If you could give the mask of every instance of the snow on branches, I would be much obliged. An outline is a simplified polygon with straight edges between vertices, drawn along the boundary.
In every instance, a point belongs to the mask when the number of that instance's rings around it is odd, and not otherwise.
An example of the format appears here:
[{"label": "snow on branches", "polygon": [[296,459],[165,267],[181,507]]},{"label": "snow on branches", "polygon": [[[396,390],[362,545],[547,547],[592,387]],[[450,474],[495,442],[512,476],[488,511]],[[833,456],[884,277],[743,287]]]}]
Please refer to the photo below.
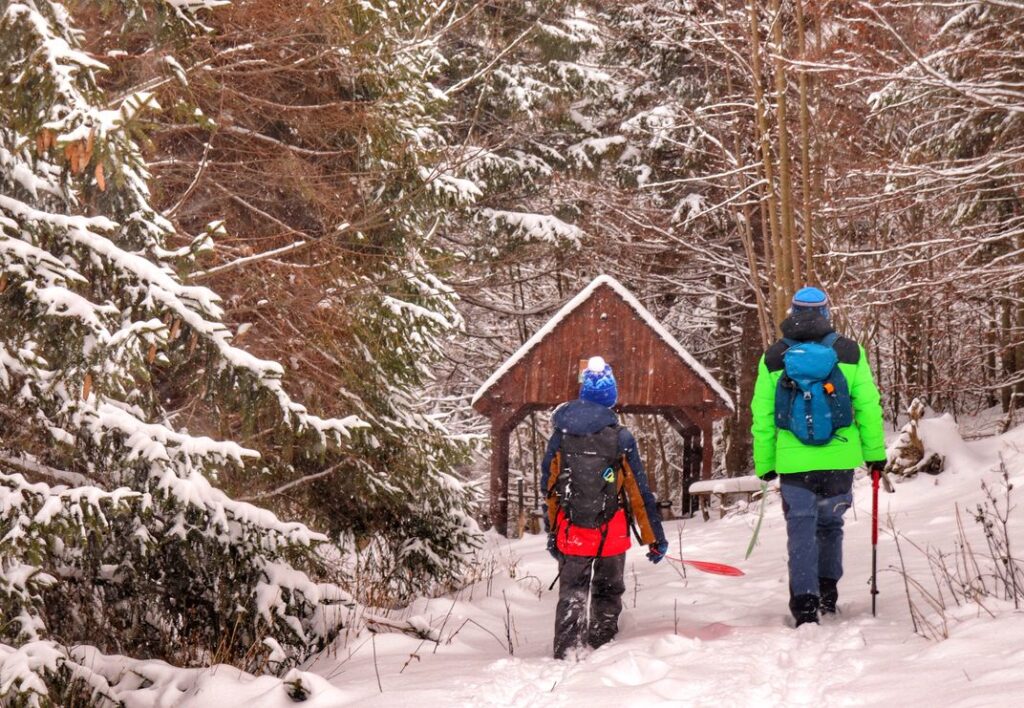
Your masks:
[{"label": "snow on branches", "polygon": [[[205,233],[184,250],[165,247],[174,227],[150,205],[149,177],[138,142],[140,114],[157,105],[150,94],[135,93],[110,110],[93,74],[105,67],[83,51],[67,10],[56,2],[26,0],[5,5],[0,18],[0,57],[10,75],[0,86],[0,417],[0,605],[6,621],[0,628],[0,700],[36,705],[59,703],[76,691],[95,697],[110,695],[110,686],[57,640],[96,642],[105,650],[127,647],[142,654],[172,657],[218,650],[224,659],[256,665],[270,653],[281,670],[325,646],[348,621],[355,602],[339,587],[314,581],[309,574],[320,562],[313,550],[328,539],[299,523],[284,522],[267,510],[235,500],[211,484],[209,476],[260,457],[257,451],[230,440],[217,440],[173,426],[160,367],[204,368],[210,399],[265,409],[300,444],[320,450],[340,444],[368,424],[358,417],[320,418],[292,399],[282,386],[283,366],[233,346],[219,297],[210,289],[183,283],[181,268],[210,241]],[[170,2],[174,12],[185,17],[219,2]],[[71,485],[33,481],[39,474]]]}]

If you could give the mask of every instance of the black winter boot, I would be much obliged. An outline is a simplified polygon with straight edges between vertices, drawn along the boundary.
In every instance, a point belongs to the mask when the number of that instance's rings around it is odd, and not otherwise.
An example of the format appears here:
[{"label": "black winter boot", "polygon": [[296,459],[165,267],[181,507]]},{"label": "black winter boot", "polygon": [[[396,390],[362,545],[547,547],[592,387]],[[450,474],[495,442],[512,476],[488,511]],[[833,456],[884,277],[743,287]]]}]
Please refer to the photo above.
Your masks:
[{"label": "black winter boot", "polygon": [[838,581],[836,579],[819,577],[820,610],[822,614],[835,614],[837,610],[838,591],[837,586]]},{"label": "black winter boot", "polygon": [[791,612],[796,622],[797,627],[807,623],[819,623],[818,615],[819,599],[818,595],[806,594],[791,597],[789,605]]}]

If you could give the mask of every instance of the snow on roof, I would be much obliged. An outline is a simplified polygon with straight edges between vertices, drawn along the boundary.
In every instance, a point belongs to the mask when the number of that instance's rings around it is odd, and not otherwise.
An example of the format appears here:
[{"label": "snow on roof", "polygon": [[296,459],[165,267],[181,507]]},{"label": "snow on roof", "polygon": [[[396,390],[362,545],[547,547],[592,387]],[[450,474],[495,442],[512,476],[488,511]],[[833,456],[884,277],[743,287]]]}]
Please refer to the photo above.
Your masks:
[{"label": "snow on roof", "polygon": [[536,346],[540,343],[572,312],[589,299],[600,286],[607,285],[621,297],[636,313],[721,399],[729,408],[734,410],[734,405],[730,396],[713,377],[661,324],[639,301],[639,300],[615,279],[607,275],[600,275],[568,302],[497,370],[481,385],[472,398],[473,405],[492,387],[501,379]]}]

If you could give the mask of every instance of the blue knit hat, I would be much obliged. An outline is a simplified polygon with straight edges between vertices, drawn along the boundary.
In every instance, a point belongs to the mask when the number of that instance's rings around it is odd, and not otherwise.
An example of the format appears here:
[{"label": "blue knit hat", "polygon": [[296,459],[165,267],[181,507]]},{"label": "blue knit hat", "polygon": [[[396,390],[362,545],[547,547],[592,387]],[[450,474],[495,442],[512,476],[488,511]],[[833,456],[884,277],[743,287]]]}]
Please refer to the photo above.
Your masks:
[{"label": "blue knit hat", "polygon": [[826,318],[829,318],[829,299],[825,292],[817,288],[808,286],[797,291],[792,300],[791,307],[792,312],[809,309],[816,310]]},{"label": "blue knit hat", "polygon": [[588,365],[581,377],[580,399],[599,404],[610,408],[615,405],[617,398],[617,385],[611,368],[600,355],[589,358]]}]

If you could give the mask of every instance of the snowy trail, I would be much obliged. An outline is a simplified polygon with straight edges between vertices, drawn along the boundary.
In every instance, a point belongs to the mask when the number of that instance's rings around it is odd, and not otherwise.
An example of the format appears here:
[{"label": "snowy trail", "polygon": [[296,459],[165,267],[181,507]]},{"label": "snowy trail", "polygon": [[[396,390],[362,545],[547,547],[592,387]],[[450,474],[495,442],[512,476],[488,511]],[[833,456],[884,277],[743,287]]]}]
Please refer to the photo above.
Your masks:
[{"label": "snowy trail", "polygon": [[[364,659],[345,674],[371,676],[371,691],[358,690],[360,706],[394,706],[410,701],[419,706],[518,706],[609,705],[645,705],[674,702],[696,705],[823,704],[839,676],[846,678],[864,669],[856,654],[866,645],[859,623],[845,621],[796,631],[785,625],[784,532],[775,504],[765,522],[763,547],[744,565],[749,575],[739,579],[689,572],[684,580],[666,563],[652,567],[637,548],[631,551],[628,561],[626,603],[617,640],[578,662],[561,662],[549,658],[556,591],[545,590],[555,569],[538,538],[509,543],[510,552],[523,555],[518,568],[544,581],[539,599],[535,578],[492,585],[492,597],[455,610],[475,612],[474,619],[504,638],[505,605],[500,591],[509,599],[518,639],[511,658],[499,642],[471,624],[458,635],[466,643],[458,650],[443,646],[399,674],[393,668],[406,661],[416,643],[402,637],[377,637],[377,651],[383,694],[375,686],[373,669]],[[749,532],[750,516],[707,523],[685,522],[683,553],[702,557],[738,564],[745,544],[735,542]],[[417,608],[424,615],[447,613],[451,600]],[[672,538],[683,523],[669,522],[666,529]],[[334,682],[352,692],[354,685],[341,676]]]},{"label": "snowy trail", "polygon": [[[323,705],[444,707],[461,706],[768,706],[1019,706],[1024,689],[1024,612],[989,598],[984,603],[997,615],[994,620],[976,607],[958,608],[949,600],[950,638],[937,643],[914,634],[892,534],[883,532],[880,542],[878,618],[871,617],[869,591],[871,506],[870,481],[862,476],[855,484],[854,509],[846,516],[846,574],[840,584],[840,616],[794,630],[789,621],[784,522],[777,493],[771,495],[758,547],[748,562],[742,558],[757,514],[747,513],[705,523],[696,519],[665,524],[673,555],[738,565],[747,573],[742,579],[708,575],[665,562],[653,567],[636,547],[627,555],[625,605],[617,640],[575,662],[556,661],[550,657],[556,591],[546,590],[556,571],[540,536],[511,541],[490,536],[495,572],[454,597],[420,601],[403,613],[419,615],[443,630],[439,647],[395,634],[358,639],[331,657],[323,657],[307,670],[326,678],[346,699]],[[998,451],[1007,456],[1018,488],[1024,488],[1024,431],[977,443],[964,443],[937,421],[932,434],[944,441],[951,470],[938,477],[923,477],[897,485],[896,495],[881,494],[883,529],[889,518],[909,543],[902,546],[911,578],[932,583],[925,556],[908,544],[954,549],[956,503],[976,550],[984,550],[985,543],[967,511],[981,500],[980,481],[997,482]],[[1011,528],[1024,528],[1024,508],[1012,516]],[[506,637],[506,623],[511,623],[512,655]]]},{"label": "snowy trail", "polygon": [[[445,646],[399,676],[387,670],[378,640],[378,659],[384,692],[363,693],[358,702],[367,706],[393,706],[409,701],[419,706],[526,706],[687,704],[731,706],[857,704],[832,694],[863,671],[864,622],[858,618],[794,630],[786,625],[785,601],[784,530],[776,503],[765,522],[763,543],[749,563],[742,563],[743,539],[749,532],[751,516],[712,522],[685,522],[683,552],[688,555],[743,565],[749,575],[743,578],[725,578],[689,571],[684,580],[666,563],[652,567],[637,548],[631,551],[627,568],[626,606],[617,640],[578,662],[560,662],[549,658],[556,592],[545,590],[555,568],[538,538],[508,544],[523,557],[521,567],[545,579],[541,597],[512,583],[504,589],[509,596],[520,642],[510,658],[496,640],[473,642],[475,651],[454,655]],[[476,603],[477,610],[491,607],[491,624],[504,632],[504,601]],[[841,603],[845,616],[869,608],[863,601]],[[666,530],[672,538],[683,522],[669,522]],[[390,644],[408,645],[406,638],[388,637]],[[390,665],[407,657],[390,653]],[[885,621],[866,622],[884,631]],[[340,681],[350,692],[354,685]]]}]

